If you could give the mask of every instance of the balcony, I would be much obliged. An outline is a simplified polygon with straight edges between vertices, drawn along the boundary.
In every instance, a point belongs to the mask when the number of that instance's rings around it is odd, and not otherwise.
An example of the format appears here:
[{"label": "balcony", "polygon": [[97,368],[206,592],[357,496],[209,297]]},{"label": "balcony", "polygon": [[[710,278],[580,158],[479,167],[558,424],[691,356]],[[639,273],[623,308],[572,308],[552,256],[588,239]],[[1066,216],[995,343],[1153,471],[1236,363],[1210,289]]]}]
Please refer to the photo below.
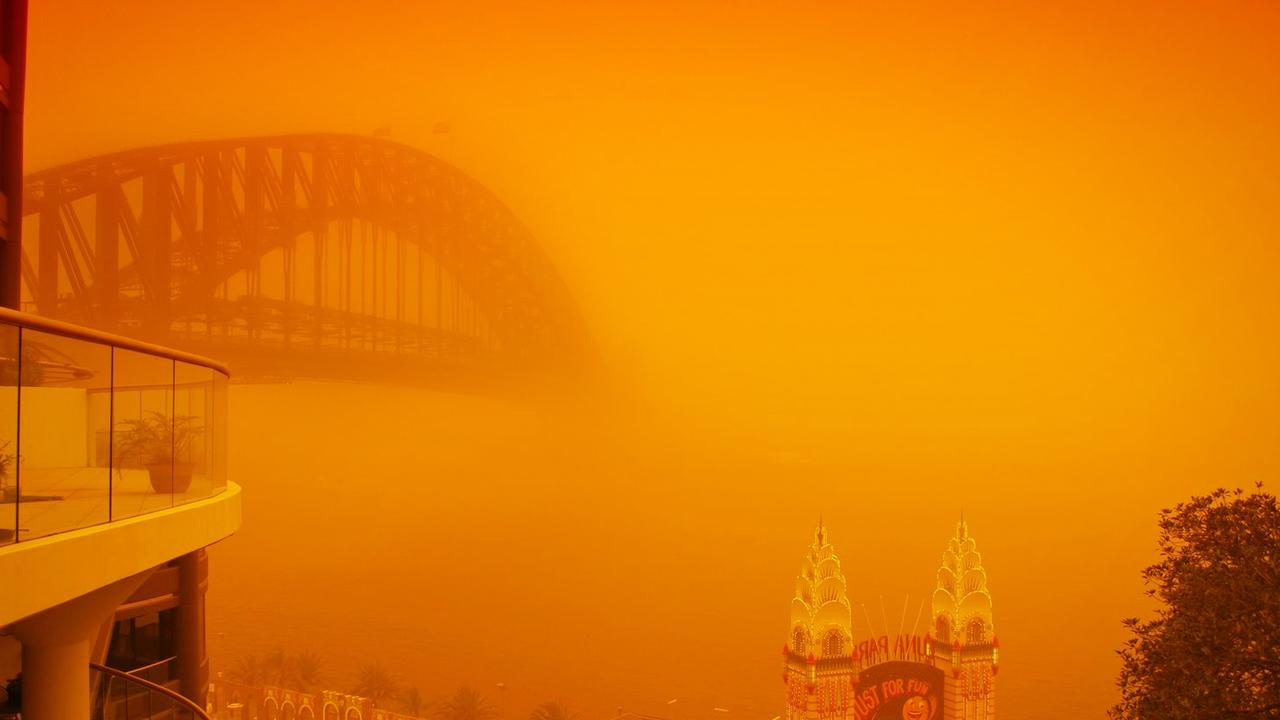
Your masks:
[{"label": "balcony", "polygon": [[[23,716],[36,720],[61,720],[91,716],[89,665],[95,643],[120,605],[162,567],[174,561],[192,571],[179,577],[184,634],[178,641],[183,693],[200,695],[203,649],[203,593],[200,588],[197,551],[234,533],[240,523],[240,488],[227,479],[227,368],[214,361],[137,341],[0,308],[0,630],[22,644]],[[94,685],[108,690],[94,701],[104,717],[143,717],[133,700],[146,696],[153,707],[168,690],[147,687],[140,678],[115,679]]]},{"label": "balcony", "polygon": [[0,310],[0,545],[23,542],[169,509],[216,495],[226,490],[226,368],[214,361],[17,312]]},{"label": "balcony", "polygon": [[91,668],[92,696],[92,709],[88,720],[209,720],[208,714],[198,705],[167,687],[131,673],[127,673],[99,664],[93,664]]}]

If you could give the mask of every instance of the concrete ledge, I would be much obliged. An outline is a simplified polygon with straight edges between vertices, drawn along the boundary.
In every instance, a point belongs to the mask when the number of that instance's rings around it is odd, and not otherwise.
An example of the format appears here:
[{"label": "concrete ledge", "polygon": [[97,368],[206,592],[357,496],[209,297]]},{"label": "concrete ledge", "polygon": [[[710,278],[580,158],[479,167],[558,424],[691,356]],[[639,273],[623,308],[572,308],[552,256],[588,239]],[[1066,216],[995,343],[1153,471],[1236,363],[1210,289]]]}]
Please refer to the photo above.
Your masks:
[{"label": "concrete ledge", "polygon": [[241,524],[241,487],[229,482],[225,491],[211,497],[171,508],[117,521],[0,547],[0,629],[27,617],[144,571],[192,551],[212,544],[234,533]]}]

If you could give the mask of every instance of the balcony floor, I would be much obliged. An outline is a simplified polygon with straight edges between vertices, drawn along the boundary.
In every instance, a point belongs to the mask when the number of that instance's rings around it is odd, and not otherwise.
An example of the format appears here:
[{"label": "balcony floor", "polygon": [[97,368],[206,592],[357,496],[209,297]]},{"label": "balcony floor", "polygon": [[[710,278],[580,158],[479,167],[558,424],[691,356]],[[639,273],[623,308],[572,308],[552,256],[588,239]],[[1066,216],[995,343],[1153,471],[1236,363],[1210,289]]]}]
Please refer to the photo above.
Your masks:
[{"label": "balcony floor", "polygon": [[[196,473],[188,490],[180,493],[159,493],[152,488],[148,471],[141,469],[125,469],[122,475],[97,467],[63,468],[23,468],[21,472],[21,501],[18,506],[16,518],[19,540],[26,540],[164,509],[209,496],[212,491],[210,480],[206,474]],[[12,541],[15,518],[13,502],[0,503],[0,544]],[[114,484],[114,492],[108,493],[108,476]]]}]

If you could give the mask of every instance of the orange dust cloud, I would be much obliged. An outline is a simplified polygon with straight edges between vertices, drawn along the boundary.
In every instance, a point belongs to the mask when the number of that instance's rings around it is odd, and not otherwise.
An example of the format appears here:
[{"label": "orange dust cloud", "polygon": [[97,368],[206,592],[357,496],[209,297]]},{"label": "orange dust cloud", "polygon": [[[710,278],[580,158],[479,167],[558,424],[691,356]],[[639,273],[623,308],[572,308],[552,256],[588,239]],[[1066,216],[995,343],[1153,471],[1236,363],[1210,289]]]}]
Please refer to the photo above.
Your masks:
[{"label": "orange dust cloud", "polygon": [[60,0],[31,4],[26,156],[31,170],[129,148],[187,140],[307,132],[374,133],[437,154],[479,180],[514,210],[565,277],[610,371],[614,394],[587,419],[483,399],[355,385],[232,385],[232,478],[245,486],[245,528],[214,552],[209,634],[215,665],[278,644],[321,651],[340,690],[364,658],[378,657],[437,698],[468,682],[492,697],[504,682],[507,720],[562,697],[591,720],[613,717],[617,708],[688,719],[777,716],[783,705],[778,653],[798,563],[820,512],[844,563],[854,604],[924,597],[960,510],[981,539],[1002,645],[999,706],[1006,717],[1072,718],[1100,714],[1113,699],[1122,618],[1148,611],[1138,572],[1153,560],[1156,512],[1195,491],[1278,478],[1280,405],[1277,272],[1280,268],[1280,6],[1267,2],[786,2],[195,2]]}]

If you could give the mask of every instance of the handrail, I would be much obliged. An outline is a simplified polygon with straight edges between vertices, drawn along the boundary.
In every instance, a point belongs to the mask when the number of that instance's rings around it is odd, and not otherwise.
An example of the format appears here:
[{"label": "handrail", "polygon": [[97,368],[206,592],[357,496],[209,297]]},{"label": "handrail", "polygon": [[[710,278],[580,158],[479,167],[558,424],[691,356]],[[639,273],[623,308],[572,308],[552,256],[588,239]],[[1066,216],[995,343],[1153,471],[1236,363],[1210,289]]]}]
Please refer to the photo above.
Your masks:
[{"label": "handrail", "polygon": [[211,369],[229,377],[231,373],[225,364],[209,358],[119,335],[109,333],[33,314],[0,307],[0,322],[71,338],[83,340],[201,366]]},{"label": "handrail", "polygon": [[151,670],[177,660],[177,655],[173,655],[158,661],[126,671],[126,674],[133,675]]},{"label": "handrail", "polygon": [[212,720],[204,709],[186,697],[164,686],[133,675],[129,673],[94,662],[89,663],[90,668],[108,675],[136,683],[150,690],[161,694],[194,713],[195,717],[201,720]]}]

